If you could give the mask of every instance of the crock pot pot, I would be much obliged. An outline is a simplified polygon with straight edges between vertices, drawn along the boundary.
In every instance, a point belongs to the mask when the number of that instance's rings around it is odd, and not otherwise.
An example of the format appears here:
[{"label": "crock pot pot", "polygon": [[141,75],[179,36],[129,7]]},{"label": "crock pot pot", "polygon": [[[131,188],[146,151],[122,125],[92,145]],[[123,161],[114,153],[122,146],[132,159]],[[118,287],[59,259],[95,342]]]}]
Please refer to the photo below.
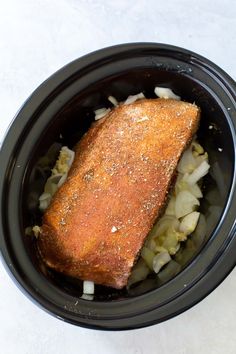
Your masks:
[{"label": "crock pot pot", "polygon": [[[150,43],[133,43],[106,48],[80,58],[67,65],[46,80],[27,100],[17,114],[6,135],[1,148],[0,161],[0,195],[1,201],[0,246],[2,259],[14,281],[27,296],[45,310],[59,318],[74,324],[90,328],[117,330],[142,327],[161,322],[182,312],[198,302],[212,291],[227,275],[236,263],[235,213],[236,207],[235,176],[235,156],[236,90],[235,83],[224,71],[208,60],[190,51],[169,45]],[[143,91],[147,97],[154,97],[153,91],[155,86],[169,87],[184,100],[195,103],[201,107],[202,115],[198,138],[208,153],[211,166],[210,177],[206,179],[204,194],[213,189],[217,200],[217,212],[212,212],[207,221],[207,233],[205,239],[176,276],[165,283],[149,290],[134,294],[101,287],[96,288],[97,294],[94,301],[81,300],[81,285],[79,281],[64,277],[46,269],[40,261],[35,244],[35,240],[25,234],[25,228],[30,225],[39,224],[41,216],[38,210],[38,198],[42,191],[47,176],[42,166],[55,162],[56,155],[61,145],[67,145],[71,148],[86,131],[94,119],[93,110],[108,105],[107,97],[113,94],[120,102],[129,95]],[[206,210],[207,201],[203,197],[202,210]]]}]

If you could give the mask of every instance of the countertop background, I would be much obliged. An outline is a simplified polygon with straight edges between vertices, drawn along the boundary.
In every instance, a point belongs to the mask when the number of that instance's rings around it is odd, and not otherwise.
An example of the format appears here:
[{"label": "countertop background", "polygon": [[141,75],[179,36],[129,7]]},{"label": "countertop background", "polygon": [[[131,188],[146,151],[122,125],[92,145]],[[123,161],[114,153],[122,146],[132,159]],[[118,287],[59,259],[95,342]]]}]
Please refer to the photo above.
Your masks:
[{"label": "countertop background", "polygon": [[[236,2],[232,0],[200,0],[191,2],[187,0],[170,1],[144,0],[129,1],[121,0],[114,1],[104,0],[0,0],[0,142],[13,116],[29,94],[44,80],[63,65],[80,56],[96,49],[115,44],[127,42],[150,41],[167,43],[185,47],[205,56],[216,63],[236,80]],[[234,270],[216,290],[195,307],[173,319],[161,324],[144,329],[122,332],[104,332],[78,328],[53,318],[30,302],[17,288],[7,274],[0,262],[0,354],[63,354],[68,353],[95,354],[140,354],[144,353],[181,354],[213,353],[236,354],[236,270]]]}]

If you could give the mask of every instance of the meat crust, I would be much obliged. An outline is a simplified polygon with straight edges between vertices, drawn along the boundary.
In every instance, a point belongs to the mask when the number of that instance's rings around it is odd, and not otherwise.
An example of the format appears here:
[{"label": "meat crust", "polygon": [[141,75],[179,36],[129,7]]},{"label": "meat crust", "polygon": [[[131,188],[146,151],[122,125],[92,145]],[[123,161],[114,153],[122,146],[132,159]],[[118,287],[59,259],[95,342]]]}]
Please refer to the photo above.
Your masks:
[{"label": "meat crust", "polygon": [[190,142],[198,127],[200,115],[200,110],[196,105],[170,99],[143,99],[132,104],[120,106],[111,111],[105,120],[96,122],[75,147],[75,159],[69,173],[68,179],[56,193],[49,207],[43,217],[42,231],[38,241],[38,248],[45,263],[55,270],[74,277],[119,289],[125,286],[133,266],[149,232],[165,204],[167,195],[179,160],[185,148]]}]

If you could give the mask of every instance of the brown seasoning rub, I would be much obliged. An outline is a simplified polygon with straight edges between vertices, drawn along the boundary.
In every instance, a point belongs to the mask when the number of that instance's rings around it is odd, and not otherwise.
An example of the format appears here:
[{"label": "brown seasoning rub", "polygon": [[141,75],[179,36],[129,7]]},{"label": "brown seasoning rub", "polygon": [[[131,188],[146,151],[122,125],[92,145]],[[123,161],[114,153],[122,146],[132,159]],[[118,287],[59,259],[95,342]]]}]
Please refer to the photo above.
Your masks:
[{"label": "brown seasoning rub", "polygon": [[120,106],[111,111],[107,117],[95,123],[75,147],[75,159],[66,182],[56,193],[49,207],[43,217],[42,232],[38,240],[38,245],[41,256],[48,266],[60,272],[74,277],[119,289],[125,286],[131,271],[147,235],[165,203],[167,194],[178,162],[183,152],[197,130],[200,116],[200,111],[198,107],[189,103],[168,99],[143,99],[132,104]]}]

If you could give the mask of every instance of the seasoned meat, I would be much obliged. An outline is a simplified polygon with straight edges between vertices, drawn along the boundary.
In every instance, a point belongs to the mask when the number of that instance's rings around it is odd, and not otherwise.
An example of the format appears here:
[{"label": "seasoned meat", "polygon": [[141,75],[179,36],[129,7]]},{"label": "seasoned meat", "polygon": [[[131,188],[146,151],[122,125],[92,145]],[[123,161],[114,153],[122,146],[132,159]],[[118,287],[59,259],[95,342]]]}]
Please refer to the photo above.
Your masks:
[{"label": "seasoned meat", "polygon": [[99,121],[92,126],[75,148],[75,158],[67,180],[55,194],[51,203],[43,217],[42,231],[38,241],[38,248],[43,259],[48,266],[67,275],[74,277],[119,289],[125,286],[132,269],[147,235],[164,206],[168,192],[174,177],[177,164],[184,150],[197,130],[199,122],[200,110],[196,105],[170,99],[143,99],[132,104],[120,106],[111,111],[104,121]]}]

